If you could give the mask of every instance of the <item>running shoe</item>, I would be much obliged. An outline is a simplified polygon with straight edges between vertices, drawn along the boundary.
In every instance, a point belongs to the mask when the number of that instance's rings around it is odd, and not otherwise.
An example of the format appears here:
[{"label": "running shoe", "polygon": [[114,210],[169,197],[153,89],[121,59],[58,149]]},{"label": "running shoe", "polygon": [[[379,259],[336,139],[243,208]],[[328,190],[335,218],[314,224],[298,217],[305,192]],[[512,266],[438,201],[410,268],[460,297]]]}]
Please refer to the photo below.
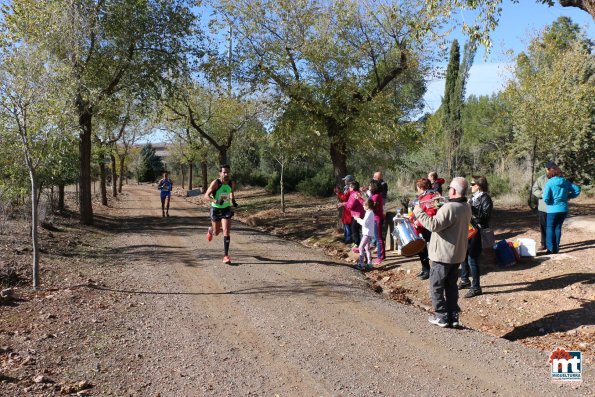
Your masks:
[{"label": "running shoe", "polygon": [[373,264],[378,265],[382,263],[383,259],[377,258],[373,260]]},{"label": "running shoe", "polygon": [[212,227],[208,227],[207,234],[207,241],[209,241],[210,242],[213,238]]},{"label": "running shoe", "polygon": [[223,263],[227,264],[231,264],[231,258],[228,256],[224,256],[223,259]]},{"label": "running shoe", "polygon": [[360,253],[360,251],[358,247],[354,247],[350,250],[354,253]]},{"label": "running shoe", "polygon": [[434,316],[429,318],[429,321],[431,324],[438,325],[438,326],[443,328],[448,327],[449,323],[444,319],[440,317],[436,316]]}]

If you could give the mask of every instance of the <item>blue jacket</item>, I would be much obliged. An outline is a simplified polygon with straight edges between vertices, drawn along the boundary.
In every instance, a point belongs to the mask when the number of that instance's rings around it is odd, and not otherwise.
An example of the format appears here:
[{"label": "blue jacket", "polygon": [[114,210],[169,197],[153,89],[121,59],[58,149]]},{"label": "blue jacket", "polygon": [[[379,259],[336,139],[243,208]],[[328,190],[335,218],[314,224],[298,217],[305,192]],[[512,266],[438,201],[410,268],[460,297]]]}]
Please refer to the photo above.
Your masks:
[{"label": "blue jacket", "polygon": [[580,194],[581,188],[577,185],[560,176],[554,176],[548,180],[543,190],[543,199],[547,206],[547,213],[555,213],[568,212],[568,199],[576,198]]}]

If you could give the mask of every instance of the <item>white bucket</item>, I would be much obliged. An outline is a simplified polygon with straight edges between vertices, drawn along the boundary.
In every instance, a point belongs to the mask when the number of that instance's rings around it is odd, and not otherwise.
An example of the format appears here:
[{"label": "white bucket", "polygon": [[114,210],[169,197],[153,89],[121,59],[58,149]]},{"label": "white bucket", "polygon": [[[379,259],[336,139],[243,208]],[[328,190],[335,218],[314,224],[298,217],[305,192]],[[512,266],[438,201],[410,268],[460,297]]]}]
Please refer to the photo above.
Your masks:
[{"label": "white bucket", "polygon": [[520,256],[527,257],[527,256],[531,257],[535,257],[536,255],[536,244],[535,240],[527,238],[519,238],[521,239],[517,239],[517,241],[519,245],[519,252]]}]

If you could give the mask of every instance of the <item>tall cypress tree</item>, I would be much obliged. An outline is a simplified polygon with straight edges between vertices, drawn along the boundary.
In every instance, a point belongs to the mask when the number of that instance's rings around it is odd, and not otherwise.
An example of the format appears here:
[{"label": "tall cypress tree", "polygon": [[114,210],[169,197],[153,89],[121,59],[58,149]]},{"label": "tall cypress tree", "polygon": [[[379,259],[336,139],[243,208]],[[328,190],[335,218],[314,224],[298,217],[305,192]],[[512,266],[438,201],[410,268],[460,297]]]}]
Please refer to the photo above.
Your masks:
[{"label": "tall cypress tree", "polygon": [[460,51],[458,42],[455,38],[451,46],[449,63],[447,69],[445,85],[445,93],[442,101],[443,123],[443,130],[445,137],[444,141],[446,146],[447,164],[447,174],[452,177],[454,150],[451,133],[452,133],[452,127],[454,122],[453,117],[453,111],[452,106],[454,105],[453,100],[455,96],[455,89],[459,73],[460,55]]},{"label": "tall cypress tree", "polygon": [[459,167],[457,154],[463,134],[461,115],[465,97],[466,84],[471,66],[476,52],[477,46],[474,41],[467,43],[464,48],[463,60],[460,62],[460,53],[458,41],[454,40],[451,47],[450,58],[446,76],[445,93],[442,105],[443,111],[443,130],[445,134],[445,138],[447,158],[447,174],[452,177]]}]

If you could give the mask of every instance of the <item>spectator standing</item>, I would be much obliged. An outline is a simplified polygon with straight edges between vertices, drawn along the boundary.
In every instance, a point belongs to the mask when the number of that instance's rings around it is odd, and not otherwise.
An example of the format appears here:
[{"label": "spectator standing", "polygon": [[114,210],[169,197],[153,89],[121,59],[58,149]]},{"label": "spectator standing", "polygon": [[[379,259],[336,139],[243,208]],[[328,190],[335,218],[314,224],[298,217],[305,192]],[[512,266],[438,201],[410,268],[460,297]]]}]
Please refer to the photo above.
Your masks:
[{"label": "spectator standing", "polygon": [[373,176],[373,179],[379,182],[379,191],[382,197],[384,202],[388,201],[387,200],[388,194],[388,184],[383,180],[383,176],[381,171],[376,171]]},{"label": "spectator standing", "polygon": [[[416,186],[418,195],[417,197],[422,209],[428,216],[432,217],[436,215],[437,209],[433,202],[429,201],[423,204],[424,201],[430,200],[435,197],[436,193],[431,188],[430,180],[425,178],[421,178],[416,181]],[[426,245],[419,255],[422,267],[421,272],[417,275],[420,279],[425,280],[429,278],[430,274],[430,262],[428,248],[432,233],[421,224],[414,216],[414,224],[417,230],[426,241]]]},{"label": "spectator standing", "polygon": [[351,228],[352,218],[350,210],[344,210],[344,205],[349,199],[351,192],[349,189],[349,183],[356,181],[352,175],[347,175],[342,179],[345,185],[342,190],[337,187],[336,186],[335,191],[336,195],[339,202],[336,206],[341,209],[341,218],[343,226],[344,236],[344,242],[347,244],[351,244],[353,240],[352,237]]},{"label": "spectator standing", "polygon": [[429,319],[430,323],[443,327],[451,325],[456,328],[460,326],[459,315],[457,279],[459,264],[464,261],[466,255],[468,226],[472,215],[470,206],[467,202],[465,195],[468,187],[467,181],[461,177],[456,177],[451,182],[449,188],[449,201],[439,208],[434,217],[429,217],[418,204],[414,207],[414,213],[416,217],[426,229],[432,232],[430,243],[428,249],[431,262],[430,277],[430,293],[435,314]]},{"label": "spectator standing", "polygon": [[[483,176],[472,176],[471,189],[473,194],[469,201],[471,205],[472,215],[472,223],[479,231],[469,241],[466,260],[461,264],[461,269],[460,276],[461,280],[458,285],[459,289],[469,288],[469,291],[463,297],[470,298],[481,294],[479,261],[482,250],[481,230],[489,227],[493,207],[493,203],[489,193],[489,188],[487,179]],[[469,272],[472,278],[472,284],[469,280]]]},{"label": "spectator standing", "polygon": [[548,180],[548,171],[553,168],[558,166],[552,161],[547,161],[545,164],[545,170],[544,174],[539,177],[534,183],[532,187],[532,193],[538,200],[538,218],[540,230],[540,250],[546,250],[546,237],[547,215],[547,206],[543,200],[543,190]]},{"label": "spectator standing", "polygon": [[374,179],[370,181],[369,187],[370,193],[370,198],[374,203],[374,208],[373,208],[375,224],[374,231],[374,237],[377,243],[377,257],[373,263],[376,264],[380,264],[385,258],[385,243],[383,234],[384,212],[383,206],[385,205],[380,190],[380,183]]},{"label": "spectator standing", "polygon": [[446,181],[442,178],[438,178],[438,175],[436,171],[430,171],[428,174],[428,179],[430,180],[431,184],[431,189],[436,192],[437,192],[441,195],[443,194],[442,183],[443,185]]},{"label": "spectator standing", "polygon": [[543,193],[543,199],[547,207],[546,240],[547,254],[558,254],[561,237],[561,231],[563,223],[568,213],[568,200],[579,196],[581,189],[579,186],[564,178],[561,171],[558,167],[554,167],[548,170],[548,175],[549,179],[544,188]]},{"label": "spectator standing", "polygon": [[[365,214],[363,218],[359,216],[354,216],[354,221],[362,226],[362,236],[359,248],[359,258],[357,268],[360,270],[370,270],[373,268],[371,260],[370,243],[371,238],[373,237],[375,224],[373,208],[375,204],[373,200],[369,199],[365,201]],[[365,269],[364,266],[364,259],[365,261]]]},{"label": "spectator standing", "polygon": [[351,250],[355,253],[360,253],[359,249],[362,233],[361,231],[362,227],[355,219],[355,217],[363,218],[365,214],[363,199],[360,190],[360,186],[357,181],[349,182],[349,188],[350,194],[348,200],[344,204],[344,211],[349,211],[352,217],[351,228],[351,232],[352,240],[355,246]]}]

